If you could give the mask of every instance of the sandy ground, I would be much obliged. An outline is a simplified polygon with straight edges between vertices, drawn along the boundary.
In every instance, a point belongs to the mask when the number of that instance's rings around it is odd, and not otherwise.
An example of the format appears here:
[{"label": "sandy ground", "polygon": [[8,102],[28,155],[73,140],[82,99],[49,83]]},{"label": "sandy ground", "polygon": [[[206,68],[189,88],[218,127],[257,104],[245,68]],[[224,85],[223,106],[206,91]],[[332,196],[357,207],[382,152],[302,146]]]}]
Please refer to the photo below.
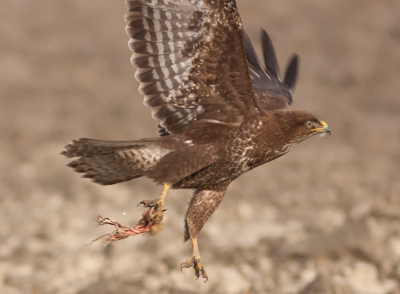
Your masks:
[{"label": "sandy ground", "polygon": [[221,206],[208,222],[200,235],[200,248],[210,280],[205,284],[196,280],[191,269],[181,273],[178,266],[191,255],[190,243],[182,244],[184,214],[191,191],[171,191],[167,200],[168,222],[164,231],[157,238],[135,237],[102,248],[101,241],[88,246],[89,242],[112,228],[97,227],[94,219],[99,213],[127,225],[134,225],[144,210],[135,206],[140,200],[154,198],[161,190],[149,180],[141,179],[104,188],[81,178],[63,165],[68,161],[58,154],[69,140],[80,137],[123,140],[156,136],[156,125],[138,92],[124,28],[125,2],[112,0],[74,0],[62,1],[40,0],[0,1],[0,224],[0,294],[64,293],[90,294],[121,293],[327,293],[400,294],[400,66],[400,0],[343,0],[321,1],[259,0],[238,2],[245,27],[259,50],[259,27],[264,27],[272,36],[282,68],[292,52],[297,52],[301,57],[300,80],[294,96],[294,108],[310,111],[328,123],[332,130],[332,136],[307,140],[286,156],[246,174],[231,185]]}]

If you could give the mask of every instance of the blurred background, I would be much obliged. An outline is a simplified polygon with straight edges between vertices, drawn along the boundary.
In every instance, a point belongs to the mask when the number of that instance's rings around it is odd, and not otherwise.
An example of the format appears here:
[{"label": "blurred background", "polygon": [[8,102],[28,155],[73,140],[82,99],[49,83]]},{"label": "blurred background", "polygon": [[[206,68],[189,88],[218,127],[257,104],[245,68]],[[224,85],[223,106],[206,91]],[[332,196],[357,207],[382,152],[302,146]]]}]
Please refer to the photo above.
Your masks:
[{"label": "blurred background", "polygon": [[156,125],[138,92],[124,28],[125,1],[99,0],[20,0],[0,1],[0,294],[67,293],[87,294],[96,293],[334,293],[389,294],[400,293],[400,69],[400,0],[342,0],[322,1],[314,0],[237,0],[245,28],[260,54],[260,27],[265,28],[273,40],[282,72],[291,54],[297,52],[300,56],[300,76],[294,96],[294,108],[312,112],[331,126],[332,135],[305,141],[284,157],[251,171],[232,183],[221,206],[206,224],[198,239],[209,282],[196,281],[192,268],[180,273],[179,264],[191,256],[191,243],[183,244],[183,220],[190,190],[170,191],[166,205],[169,220],[163,232],[156,238],[137,236],[103,247],[101,240],[90,245],[91,240],[112,231],[112,227],[98,227],[94,221],[98,213],[126,225],[135,225],[144,209],[135,207],[140,200],[156,198],[162,190],[149,180],[142,179],[107,187],[92,184],[63,165],[68,161],[58,154],[71,139],[82,137],[115,140],[138,139],[157,135]]}]

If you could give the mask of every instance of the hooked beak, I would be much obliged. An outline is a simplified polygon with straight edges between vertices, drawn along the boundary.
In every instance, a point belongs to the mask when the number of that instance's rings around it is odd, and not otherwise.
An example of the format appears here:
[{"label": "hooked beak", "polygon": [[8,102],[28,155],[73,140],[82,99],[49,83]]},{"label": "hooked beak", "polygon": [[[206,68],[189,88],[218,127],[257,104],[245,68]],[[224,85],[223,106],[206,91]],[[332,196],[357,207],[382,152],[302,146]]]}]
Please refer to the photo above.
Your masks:
[{"label": "hooked beak", "polygon": [[331,132],[329,125],[328,125],[323,121],[321,121],[321,127],[319,128],[312,129],[312,131],[315,131],[319,133],[328,133],[330,136]]}]

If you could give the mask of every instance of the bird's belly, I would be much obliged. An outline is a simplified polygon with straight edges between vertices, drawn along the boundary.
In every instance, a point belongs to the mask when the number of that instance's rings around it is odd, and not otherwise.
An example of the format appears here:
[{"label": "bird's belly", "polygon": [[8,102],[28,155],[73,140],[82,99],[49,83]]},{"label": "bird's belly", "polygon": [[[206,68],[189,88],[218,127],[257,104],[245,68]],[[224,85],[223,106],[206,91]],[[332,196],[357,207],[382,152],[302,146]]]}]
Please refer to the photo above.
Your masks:
[{"label": "bird's belly", "polygon": [[250,145],[242,149],[239,153],[237,152],[231,153],[222,160],[214,163],[186,177],[173,185],[174,188],[206,189],[212,190],[215,189],[224,188],[229,185],[229,183],[248,171],[275,159],[286,153],[287,152],[270,152],[258,157],[254,157],[250,156],[253,149]]},{"label": "bird's belly", "polygon": [[250,157],[235,153],[236,154],[225,154],[231,156],[224,156],[224,158],[186,177],[173,185],[174,188],[208,189],[212,190],[213,189],[224,188],[231,182],[238,177],[251,169],[250,165],[251,161]]},{"label": "bird's belly", "polygon": [[208,167],[204,168],[197,172],[192,174],[181,180],[173,185],[174,188],[206,189],[212,190],[225,187],[232,181],[250,169],[244,168],[240,169],[236,166],[234,167],[230,167],[229,164],[225,164],[216,166],[212,165]]},{"label": "bird's belly", "polygon": [[[232,130],[230,133],[225,135],[225,140],[218,141],[218,146],[223,146],[223,153],[217,161],[190,175],[184,178],[173,185],[174,188],[208,189],[213,189],[224,188],[232,181],[241,175],[252,169],[254,165],[254,159],[252,155],[257,143],[254,139],[259,133],[257,127],[259,123],[257,120],[247,122],[240,128]],[[205,153],[203,156],[207,156]]]}]

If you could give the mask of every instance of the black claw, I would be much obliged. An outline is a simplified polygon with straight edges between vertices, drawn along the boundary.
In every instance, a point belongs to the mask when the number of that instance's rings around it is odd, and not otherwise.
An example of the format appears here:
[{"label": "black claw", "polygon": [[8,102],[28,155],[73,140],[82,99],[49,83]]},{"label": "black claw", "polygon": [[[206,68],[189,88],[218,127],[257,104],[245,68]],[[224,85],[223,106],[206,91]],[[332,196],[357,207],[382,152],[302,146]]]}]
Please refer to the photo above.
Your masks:
[{"label": "black claw", "polygon": [[205,279],[204,282],[205,284],[208,280],[208,277],[205,271],[204,266],[201,271],[201,274],[204,279]]},{"label": "black claw", "polygon": [[193,263],[189,265],[189,263],[188,265],[189,259],[188,261],[181,263],[180,267],[182,274],[183,272],[183,268],[189,268],[193,266]]}]

